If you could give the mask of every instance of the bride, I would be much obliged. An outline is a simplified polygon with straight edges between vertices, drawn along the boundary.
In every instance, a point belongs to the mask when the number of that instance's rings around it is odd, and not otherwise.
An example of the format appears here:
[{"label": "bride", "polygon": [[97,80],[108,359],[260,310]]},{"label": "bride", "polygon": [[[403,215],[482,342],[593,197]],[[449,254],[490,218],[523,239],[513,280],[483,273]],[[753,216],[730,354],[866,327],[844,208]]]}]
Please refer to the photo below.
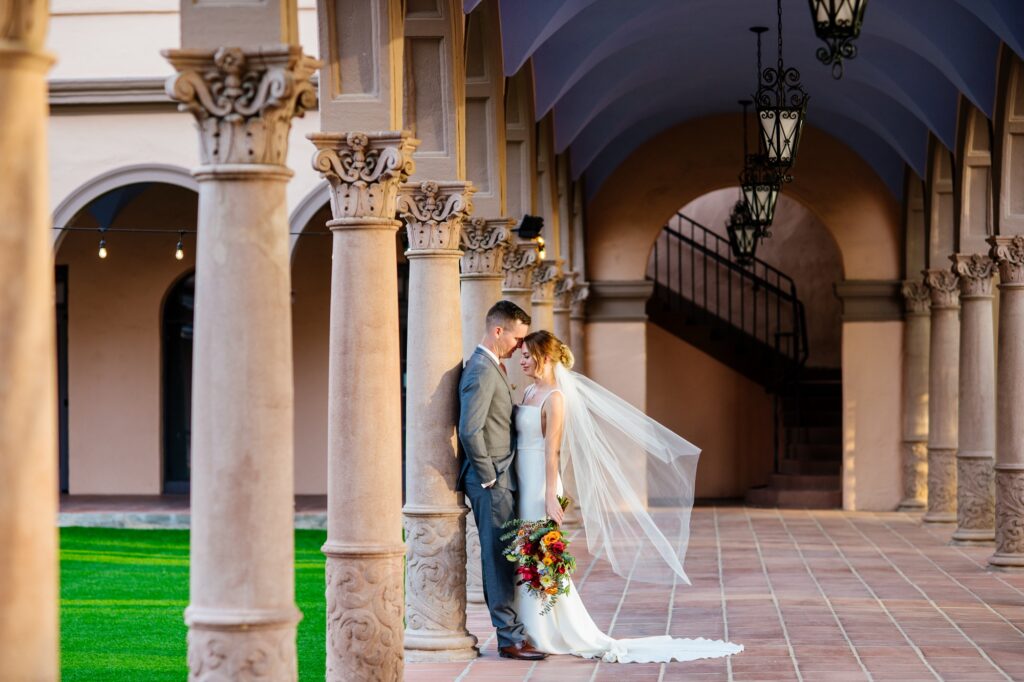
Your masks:
[{"label": "bride", "polygon": [[[698,449],[589,379],[570,371],[574,360],[570,349],[549,332],[541,330],[524,337],[520,367],[532,381],[515,416],[517,443],[518,518],[533,521],[548,517],[561,524],[564,514],[557,497],[563,493],[563,475],[582,517],[591,554],[610,563],[613,571],[631,581],[690,584],[682,566],[687,545]],[[586,609],[574,584],[567,595],[562,596],[548,614],[540,615],[540,602],[521,586],[516,593],[515,607],[532,647],[551,654],[568,654],[614,662],[652,662],[685,661],[731,655],[743,650],[742,645],[702,638],[684,639],[661,636],[615,640],[598,629]]]}]

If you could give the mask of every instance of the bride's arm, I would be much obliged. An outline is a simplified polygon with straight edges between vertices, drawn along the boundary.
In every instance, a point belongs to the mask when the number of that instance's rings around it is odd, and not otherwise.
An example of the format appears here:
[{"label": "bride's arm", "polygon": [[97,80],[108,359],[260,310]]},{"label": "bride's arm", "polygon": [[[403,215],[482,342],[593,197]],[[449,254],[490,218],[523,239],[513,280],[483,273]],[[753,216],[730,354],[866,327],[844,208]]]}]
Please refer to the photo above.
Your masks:
[{"label": "bride's arm", "polygon": [[558,484],[560,448],[564,423],[564,401],[561,392],[555,392],[546,399],[543,409],[545,421],[545,479],[546,483],[545,498],[545,506],[547,515],[557,523],[562,523],[564,511],[559,503],[557,488]]}]

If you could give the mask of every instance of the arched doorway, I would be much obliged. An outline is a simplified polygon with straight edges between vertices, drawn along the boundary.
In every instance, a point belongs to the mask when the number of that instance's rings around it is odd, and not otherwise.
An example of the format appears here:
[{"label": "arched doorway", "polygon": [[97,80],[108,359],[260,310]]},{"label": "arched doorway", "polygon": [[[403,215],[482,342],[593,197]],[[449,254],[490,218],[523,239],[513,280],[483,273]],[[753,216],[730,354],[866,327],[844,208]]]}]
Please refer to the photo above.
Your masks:
[{"label": "arched doorway", "polygon": [[179,279],[170,290],[164,302],[162,314],[162,386],[163,438],[163,492],[172,494],[189,493],[190,469],[192,366],[195,274],[193,270]]}]

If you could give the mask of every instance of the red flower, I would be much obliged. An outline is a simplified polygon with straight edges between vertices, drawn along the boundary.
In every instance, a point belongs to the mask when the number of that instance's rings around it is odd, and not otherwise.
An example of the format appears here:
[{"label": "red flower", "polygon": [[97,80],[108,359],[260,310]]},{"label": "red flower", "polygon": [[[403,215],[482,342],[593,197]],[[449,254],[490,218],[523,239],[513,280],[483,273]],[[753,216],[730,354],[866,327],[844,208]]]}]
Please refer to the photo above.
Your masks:
[{"label": "red flower", "polygon": [[550,544],[549,547],[552,551],[559,553],[563,552],[565,549],[565,545],[562,541],[557,541]]},{"label": "red flower", "polygon": [[563,574],[566,572],[565,566],[564,565],[558,567],[558,573]]}]

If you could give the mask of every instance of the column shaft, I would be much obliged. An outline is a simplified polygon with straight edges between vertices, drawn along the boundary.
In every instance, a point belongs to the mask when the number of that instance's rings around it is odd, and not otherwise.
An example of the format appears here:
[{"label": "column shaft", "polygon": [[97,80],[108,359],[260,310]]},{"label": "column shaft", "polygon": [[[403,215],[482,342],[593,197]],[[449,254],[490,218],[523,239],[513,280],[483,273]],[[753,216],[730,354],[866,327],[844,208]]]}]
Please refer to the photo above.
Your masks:
[{"label": "column shaft", "polygon": [[902,462],[904,495],[900,505],[901,510],[914,511],[924,509],[927,503],[927,461],[930,317],[929,308],[929,291],[922,282],[906,281],[902,289],[906,304],[906,311],[903,347],[903,427]]},{"label": "column shaft", "polygon": [[957,470],[957,528],[952,537],[955,543],[991,542],[994,538],[994,463],[996,440],[992,277],[996,263],[986,255],[952,256],[954,272],[959,276],[961,301]]},{"label": "column shaft", "polygon": [[0,544],[6,557],[0,561],[0,656],[5,680],[58,680],[58,576],[57,533],[53,523],[57,513],[56,358],[54,320],[54,278],[48,190],[49,185],[46,137],[48,109],[46,76],[53,59],[42,50],[47,23],[47,2],[0,3],[0,94],[0,178],[4,178],[0,198],[0,270],[4,294],[0,298]]},{"label": "column shaft", "polygon": [[995,552],[989,559],[989,564],[998,568],[1024,568],[1024,412],[1021,408],[1024,403],[1024,344],[1020,343],[1024,335],[1024,236],[1017,235],[1010,237],[991,237],[988,242],[992,245],[991,254],[999,263],[1000,285],[997,397],[996,496]]},{"label": "column shaft", "polygon": [[[245,51],[234,48],[164,52],[180,73],[168,80],[168,92],[193,112],[199,123],[203,165],[195,171],[199,189],[192,436],[190,604],[184,615],[189,628],[189,680],[235,679],[246,675],[256,659],[271,680],[297,680],[295,629],[301,616],[294,604],[293,384],[289,246],[286,184],[292,174],[284,165],[290,119],[315,102],[308,79],[316,65],[296,47],[280,46]],[[243,82],[265,85],[251,90],[239,86]]]},{"label": "column shaft", "polygon": [[959,312],[957,277],[951,272],[946,270],[927,270],[925,274],[931,297],[931,317],[929,367],[928,499],[928,507],[924,518],[926,522],[947,523],[956,521],[956,486],[957,478],[956,459],[958,414]]},{"label": "column shaft", "polygon": [[408,226],[410,272],[407,368],[406,451],[406,502],[404,512],[407,549],[407,571],[405,651],[407,660],[465,660],[477,657],[476,639],[466,631],[466,590],[465,507],[455,487],[457,468],[458,385],[462,366],[459,272],[462,221],[471,210],[472,185],[464,181],[442,182],[406,183],[399,199],[399,211]]}]

